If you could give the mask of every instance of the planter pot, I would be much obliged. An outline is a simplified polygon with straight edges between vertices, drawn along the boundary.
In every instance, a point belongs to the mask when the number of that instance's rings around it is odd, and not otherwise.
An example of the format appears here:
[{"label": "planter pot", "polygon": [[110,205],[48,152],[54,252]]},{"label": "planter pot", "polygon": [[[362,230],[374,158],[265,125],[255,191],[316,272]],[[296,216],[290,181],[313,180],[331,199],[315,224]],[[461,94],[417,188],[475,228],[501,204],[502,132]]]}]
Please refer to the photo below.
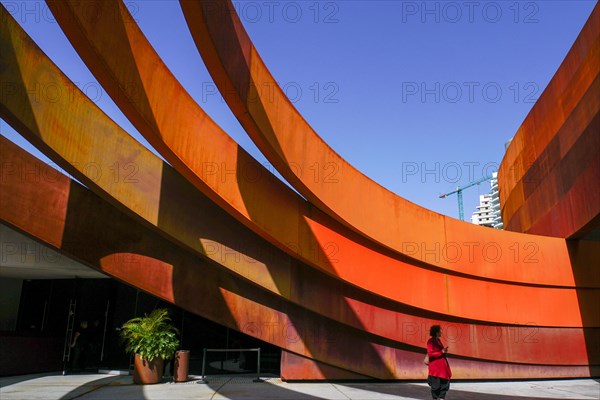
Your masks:
[{"label": "planter pot", "polygon": [[180,350],[175,352],[174,371],[173,378],[175,382],[186,382],[188,378],[190,351],[188,350]]},{"label": "planter pot", "polygon": [[135,354],[134,365],[134,369],[133,380],[135,384],[155,384],[161,382],[163,373],[164,361],[162,358],[156,358],[151,361],[142,360],[138,354]]}]

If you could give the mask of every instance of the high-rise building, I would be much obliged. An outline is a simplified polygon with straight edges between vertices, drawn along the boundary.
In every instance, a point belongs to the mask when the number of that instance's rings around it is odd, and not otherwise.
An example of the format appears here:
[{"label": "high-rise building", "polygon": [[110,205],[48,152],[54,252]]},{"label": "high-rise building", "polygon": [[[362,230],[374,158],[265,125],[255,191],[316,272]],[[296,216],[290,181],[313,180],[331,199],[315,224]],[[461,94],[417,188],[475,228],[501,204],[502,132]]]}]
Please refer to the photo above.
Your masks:
[{"label": "high-rise building", "polygon": [[480,195],[480,204],[476,207],[477,209],[472,215],[471,220],[474,224],[491,227],[498,229],[503,229],[503,225],[501,217],[499,195],[498,187],[497,172],[494,172],[490,181],[491,185],[490,193]]},{"label": "high-rise building", "polygon": [[492,203],[492,195],[488,193],[479,196],[480,200],[480,204],[475,208],[477,209],[472,215],[471,219],[472,223],[478,225],[491,227],[493,226]]},{"label": "high-rise building", "polygon": [[491,207],[493,219],[493,224],[492,226],[496,229],[503,230],[503,223],[501,214],[500,203],[499,191],[498,186],[498,176],[497,172],[492,173],[491,186]]}]

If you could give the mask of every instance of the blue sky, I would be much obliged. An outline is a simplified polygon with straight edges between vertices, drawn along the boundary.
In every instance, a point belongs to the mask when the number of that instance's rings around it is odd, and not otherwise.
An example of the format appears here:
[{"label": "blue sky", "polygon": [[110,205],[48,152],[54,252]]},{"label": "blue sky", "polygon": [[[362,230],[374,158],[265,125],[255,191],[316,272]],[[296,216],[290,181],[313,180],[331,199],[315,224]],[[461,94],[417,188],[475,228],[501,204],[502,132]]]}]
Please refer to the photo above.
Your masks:
[{"label": "blue sky", "polygon": [[[545,1],[310,1],[233,1],[241,19],[271,72],[306,119],[331,147],[368,176],[395,193],[430,209],[454,217],[458,215],[456,196],[439,200],[438,195],[496,170],[503,156],[505,142],[512,137],[564,58],[597,2],[589,0]],[[170,69],[201,106],[240,144],[264,164],[269,164],[252,143],[219,95],[193,43],[177,1],[125,1],[133,16]],[[1,1],[36,42],[72,80],[110,116],[133,136],[146,143],[113,103],[81,61],[60,30],[43,1]],[[465,213],[467,220],[478,203],[478,195],[488,192],[489,185],[485,183],[464,191]],[[0,132],[36,155],[41,156],[2,120]]]}]

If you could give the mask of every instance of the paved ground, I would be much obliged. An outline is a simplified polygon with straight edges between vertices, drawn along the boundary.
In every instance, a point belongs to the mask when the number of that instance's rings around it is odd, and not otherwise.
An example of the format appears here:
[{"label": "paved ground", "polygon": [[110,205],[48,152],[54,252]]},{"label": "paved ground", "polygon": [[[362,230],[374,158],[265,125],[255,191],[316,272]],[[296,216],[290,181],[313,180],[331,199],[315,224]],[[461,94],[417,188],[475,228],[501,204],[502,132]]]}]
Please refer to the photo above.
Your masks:
[{"label": "paved ground", "polygon": [[[261,383],[254,383],[251,378],[210,378],[208,384],[198,384],[197,378],[187,383],[166,383],[142,386],[132,384],[131,376],[92,374],[64,376],[56,374],[39,374],[22,376],[0,378],[0,400],[7,400],[64,400],[68,399],[97,400],[117,400],[146,399],[151,400],[178,399],[287,400],[303,400],[322,399],[345,400],[398,399],[430,399],[428,388],[425,383],[286,383],[277,378],[267,378]],[[489,382],[454,382],[446,399],[483,400],[562,399],[600,399],[600,382],[591,379],[577,380]]]}]

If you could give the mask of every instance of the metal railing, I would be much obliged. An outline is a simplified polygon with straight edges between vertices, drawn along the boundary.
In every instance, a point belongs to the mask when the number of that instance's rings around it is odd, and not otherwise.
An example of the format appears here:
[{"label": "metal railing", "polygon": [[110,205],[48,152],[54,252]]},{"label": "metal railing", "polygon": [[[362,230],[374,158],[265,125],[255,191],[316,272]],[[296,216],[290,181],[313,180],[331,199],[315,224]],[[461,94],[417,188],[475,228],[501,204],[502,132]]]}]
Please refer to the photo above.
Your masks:
[{"label": "metal railing", "polygon": [[257,361],[257,377],[252,382],[263,382],[260,378],[260,360],[261,350],[260,348],[238,349],[210,349],[204,348],[203,351],[202,370],[202,374],[201,378],[197,383],[209,383],[206,379],[205,369],[206,363],[206,353],[209,352],[258,352]]}]

